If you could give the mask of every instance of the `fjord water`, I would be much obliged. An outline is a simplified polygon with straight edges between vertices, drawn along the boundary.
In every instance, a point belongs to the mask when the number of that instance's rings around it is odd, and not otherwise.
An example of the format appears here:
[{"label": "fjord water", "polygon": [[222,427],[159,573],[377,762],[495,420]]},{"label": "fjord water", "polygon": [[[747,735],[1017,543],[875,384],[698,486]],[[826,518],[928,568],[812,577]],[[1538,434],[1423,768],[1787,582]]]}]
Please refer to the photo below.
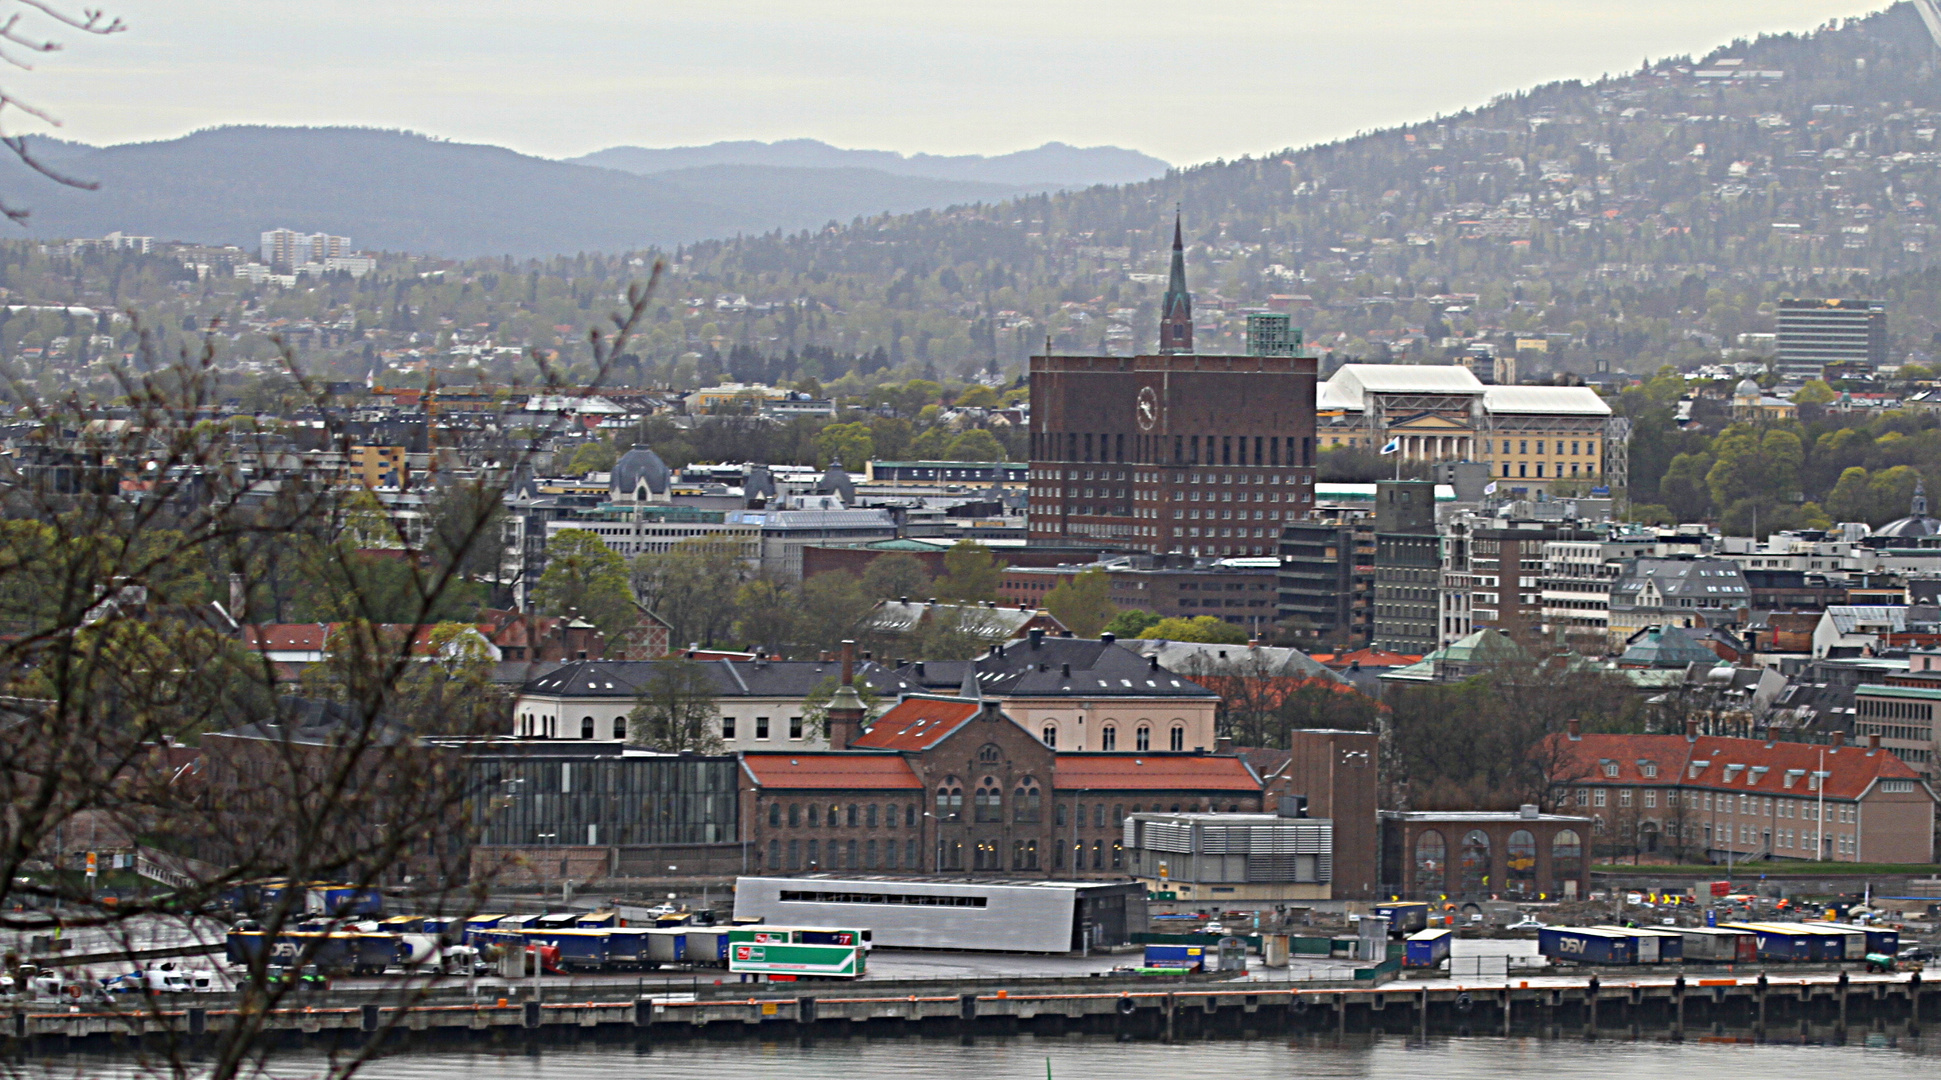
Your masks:
[{"label": "fjord water", "polygon": [[[612,1045],[484,1052],[411,1052],[373,1062],[357,1075],[375,1080],[897,1080],[1039,1080],[1049,1068],[1054,1080],[1131,1080],[1135,1078],[1214,1077],[1223,1080],[1501,1080],[1518,1076],[1548,1080],[1724,1080],[1821,1075],[1858,1080],[1933,1080],[1941,1066],[1941,1033],[1884,1035],[1857,1032],[1843,1045],[1819,1045],[1510,1038],[1447,1038],[1421,1043],[1394,1037],[1317,1041],[1209,1041],[1172,1044],[1115,1042],[1088,1038],[987,1038],[970,1041],[904,1038],[665,1045],[639,1049]],[[40,1076],[137,1077],[145,1074],[128,1063],[97,1061],[87,1065],[55,1059]],[[289,1080],[320,1076],[325,1071],[322,1057],[298,1054],[276,1058],[263,1075]]]}]

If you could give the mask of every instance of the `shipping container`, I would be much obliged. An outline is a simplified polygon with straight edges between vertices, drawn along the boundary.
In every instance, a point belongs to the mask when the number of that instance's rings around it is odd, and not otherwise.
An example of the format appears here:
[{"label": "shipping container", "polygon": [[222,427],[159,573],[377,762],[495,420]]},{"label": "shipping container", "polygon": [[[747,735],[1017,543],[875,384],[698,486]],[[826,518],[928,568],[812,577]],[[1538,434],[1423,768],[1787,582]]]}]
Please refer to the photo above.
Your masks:
[{"label": "shipping container", "polygon": [[1590,964],[1629,965],[1636,963],[1633,938],[1625,934],[1591,928],[1544,927],[1538,930],[1539,953],[1550,960]]},{"label": "shipping container", "polygon": [[608,936],[608,964],[611,968],[623,970],[637,970],[647,966],[647,946],[645,940],[645,930],[641,928],[613,928],[605,931]]},{"label": "shipping container", "polygon": [[1845,928],[1822,922],[1807,922],[1799,924],[1803,930],[1818,939],[1814,958],[1832,963],[1844,960],[1863,960],[1868,951],[1866,934],[1858,928]]},{"label": "shipping container", "polygon": [[685,960],[686,941],[689,930],[682,927],[657,927],[643,928],[646,961],[656,966],[680,963]]},{"label": "shipping container", "polygon": [[551,913],[539,916],[529,924],[529,928],[546,929],[568,929],[577,927],[581,914],[577,912],[566,912],[562,913]]},{"label": "shipping container", "polygon": [[1144,947],[1144,968],[1169,968],[1189,970],[1204,970],[1206,947],[1199,945],[1165,944],[1149,944]]},{"label": "shipping container", "polygon": [[579,928],[591,929],[616,927],[620,925],[617,911],[610,909],[585,913],[578,916],[575,926]]},{"label": "shipping container", "polygon": [[[1853,933],[1859,933],[1865,935],[1865,952],[1870,953],[1881,953],[1892,956],[1897,955],[1900,947],[1899,931],[1894,928],[1843,923],[1826,923],[1829,927]],[[1850,946],[1848,958],[1852,958]]]},{"label": "shipping container", "polygon": [[1636,928],[1611,925],[1599,925],[1593,928],[1624,934],[1633,938],[1636,962],[1642,964],[1679,962],[1683,957],[1683,940],[1681,935],[1675,932],[1648,928]]},{"label": "shipping container", "polygon": [[491,933],[497,929],[499,922],[506,917],[501,914],[479,914],[466,919],[461,937],[465,944],[477,946],[483,944]]},{"label": "shipping container", "polygon": [[1757,960],[1768,962],[1805,962],[1815,958],[1817,939],[1812,936],[1797,932],[1797,924],[1731,923],[1724,923],[1722,928],[1747,931],[1754,935]]},{"label": "shipping container", "polygon": [[1387,903],[1374,905],[1373,915],[1389,919],[1388,932],[1393,937],[1406,937],[1428,927],[1429,905],[1425,903]]},{"label": "shipping container", "polygon": [[558,950],[558,964],[562,969],[577,970],[597,970],[606,967],[608,962],[608,930],[542,929],[526,930],[523,936],[531,942],[552,946]]},{"label": "shipping container", "polygon": [[1449,957],[1451,945],[1455,935],[1453,930],[1445,928],[1425,929],[1410,935],[1405,939],[1402,963],[1405,968],[1436,968]]},{"label": "shipping container", "polygon": [[1682,952],[1685,962],[1746,963],[1753,962],[1757,958],[1756,942],[1753,934],[1748,931],[1713,927],[1681,928],[1678,932],[1682,939]]},{"label": "shipping container", "polygon": [[686,932],[685,955],[688,964],[699,966],[726,967],[728,955],[728,932],[727,928],[705,929],[690,929]]}]

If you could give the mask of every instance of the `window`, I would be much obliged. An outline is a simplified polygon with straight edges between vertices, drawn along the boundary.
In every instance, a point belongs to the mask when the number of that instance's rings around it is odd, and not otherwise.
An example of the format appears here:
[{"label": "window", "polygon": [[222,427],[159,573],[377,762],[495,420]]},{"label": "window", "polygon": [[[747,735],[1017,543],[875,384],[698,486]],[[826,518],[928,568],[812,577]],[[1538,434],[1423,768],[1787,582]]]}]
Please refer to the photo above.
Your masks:
[{"label": "window", "polygon": [[1169,739],[1169,749],[1174,752],[1184,752],[1184,727],[1176,725],[1171,729]]},{"label": "window", "polygon": [[1481,830],[1472,830],[1464,835],[1462,843],[1460,874],[1460,887],[1465,895],[1474,895],[1488,892],[1491,885],[1491,863],[1490,840],[1487,834]]},{"label": "window", "polygon": [[850,804],[847,808],[845,822],[847,826],[853,828],[858,826],[859,822],[859,813],[860,807],[856,804]]},{"label": "window", "polygon": [[1589,802],[1589,789],[1583,788],[1577,788],[1575,795],[1575,803],[1579,806],[1587,806]]},{"label": "window", "polygon": [[1003,750],[995,744],[987,744],[979,750],[978,759],[980,763],[993,764],[1003,760]]},{"label": "window", "polygon": [[1629,808],[1632,804],[1632,789],[1621,789],[1618,794],[1618,806]]},{"label": "window", "polygon": [[721,721],[721,737],[725,740],[732,740],[736,738],[736,718],[732,716],[722,716]]},{"label": "window", "polygon": [[1120,841],[1114,840],[1111,846],[1111,866],[1113,870],[1123,869],[1123,847]]},{"label": "window", "polygon": [[[918,820],[918,808],[917,804],[913,803],[905,806],[905,827],[913,829],[917,828]],[[914,868],[914,861],[912,865]]]},{"label": "window", "polygon": [[765,740],[769,739],[769,718],[759,716],[755,718],[755,729],[754,738],[758,740]]},{"label": "window", "polygon": [[1002,802],[1001,789],[997,780],[991,777],[985,777],[974,791],[974,820],[980,823],[1001,822]]},{"label": "window", "polygon": [[1101,749],[1105,751],[1116,751],[1116,727],[1106,726],[1101,733]]},{"label": "window", "polygon": [[1416,838],[1415,855],[1415,887],[1420,893],[1439,892],[1446,888],[1447,846],[1443,835],[1435,830],[1426,830]]},{"label": "window", "polygon": [[[1060,828],[1067,826],[1068,812],[1068,805],[1061,803],[1056,805],[1055,812],[1055,825]],[[1082,806],[1080,809],[1080,817],[1082,821]]]},{"label": "window", "polygon": [[870,839],[865,843],[863,869],[874,870],[879,868],[878,847],[878,840]]},{"label": "window", "polygon": [[1135,731],[1135,750],[1142,752],[1151,751],[1150,727],[1146,725],[1140,725]]},{"label": "window", "polygon": [[803,718],[799,716],[793,716],[789,718],[789,738],[792,740],[801,740],[803,737]]},{"label": "window", "polygon": [[781,804],[775,803],[770,803],[768,810],[768,823],[770,827],[780,827],[781,821]]},{"label": "window", "polygon": [[1057,730],[1055,725],[1048,724],[1043,728],[1042,735],[1042,740],[1047,747],[1054,749],[1057,747]]},{"label": "window", "polygon": [[625,741],[627,733],[627,718],[624,716],[614,718],[612,737],[616,740]]},{"label": "window", "polygon": [[590,739],[594,738],[595,721],[593,717],[587,716],[582,719],[580,738],[585,739]]},{"label": "window", "polygon": [[1536,891],[1537,844],[1534,834],[1527,830],[1519,829],[1511,833],[1506,844],[1506,883],[1511,894],[1527,897]]},{"label": "window", "polygon": [[1577,880],[1582,872],[1582,843],[1580,835],[1572,829],[1562,829],[1552,839],[1551,868],[1554,892],[1560,895],[1570,892],[1563,883]]},{"label": "window", "polygon": [[866,806],[865,821],[866,827],[873,829],[878,826],[878,819],[879,809],[877,805],[872,803]]},{"label": "window", "polygon": [[801,841],[792,838],[788,843],[787,852],[787,869],[793,871],[801,869]]},{"label": "window", "polygon": [[799,804],[790,804],[788,808],[788,825],[792,828],[799,827],[800,823],[800,808]]},{"label": "window", "polygon": [[770,870],[782,870],[781,859],[781,842],[777,840],[771,840],[768,845],[767,866]]},{"label": "window", "polygon": [[[1014,821],[1020,823],[1036,823],[1040,821],[1042,796],[1040,786],[1034,778],[1027,777],[1017,782],[1014,792]],[[1032,868],[1035,868],[1035,857]]]},{"label": "window", "polygon": [[1658,792],[1654,790],[1646,790],[1643,794],[1643,805],[1647,808],[1657,808]]},{"label": "window", "polygon": [[820,818],[820,807],[816,804],[809,804],[806,808],[806,826],[810,828],[815,828],[819,826]]},{"label": "window", "polygon": [[1607,800],[1607,792],[1600,788],[1593,791],[1593,805],[1596,807],[1602,807],[1606,806]]},{"label": "window", "polygon": [[936,816],[941,821],[952,822],[960,820],[963,801],[963,792],[961,784],[956,778],[950,777],[940,784],[936,793]]}]

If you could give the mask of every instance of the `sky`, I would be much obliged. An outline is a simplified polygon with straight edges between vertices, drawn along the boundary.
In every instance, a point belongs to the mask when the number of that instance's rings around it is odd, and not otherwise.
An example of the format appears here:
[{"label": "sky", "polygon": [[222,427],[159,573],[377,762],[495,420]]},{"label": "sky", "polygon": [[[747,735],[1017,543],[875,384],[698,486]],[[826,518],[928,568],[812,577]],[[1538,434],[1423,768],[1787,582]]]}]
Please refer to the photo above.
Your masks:
[{"label": "sky", "polygon": [[735,139],[817,138],[842,147],[950,154],[998,154],[1051,142],[1132,147],[1179,165],[1278,150],[1461,109],[1536,83],[1635,70],[1644,59],[1696,53],[1762,32],[1803,30],[1886,6],[1883,0],[1175,0],[374,0],[86,0],[125,20],[127,32],[91,39],[32,14],[24,23],[68,44],[27,71],[0,74],[0,88],[60,117],[62,136],[96,144],[172,138],[203,127],[240,123],[374,126],[564,158],[613,145],[676,146]]}]

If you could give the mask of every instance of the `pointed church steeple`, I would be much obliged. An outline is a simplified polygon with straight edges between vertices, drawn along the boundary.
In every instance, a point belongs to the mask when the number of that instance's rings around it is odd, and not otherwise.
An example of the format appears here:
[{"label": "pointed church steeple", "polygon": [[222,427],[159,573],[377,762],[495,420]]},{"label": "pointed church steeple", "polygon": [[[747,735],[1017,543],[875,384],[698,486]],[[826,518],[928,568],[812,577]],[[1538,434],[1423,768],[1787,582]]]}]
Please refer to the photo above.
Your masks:
[{"label": "pointed church steeple", "polygon": [[1917,477],[1917,482],[1911,505],[1911,516],[1919,518],[1928,516],[1928,501],[1925,493],[1923,480]]},{"label": "pointed church steeple", "polygon": [[1191,297],[1186,285],[1181,218],[1177,211],[1168,288],[1162,300],[1159,350],[1160,354],[1184,354],[1193,352],[1193,326]]}]

